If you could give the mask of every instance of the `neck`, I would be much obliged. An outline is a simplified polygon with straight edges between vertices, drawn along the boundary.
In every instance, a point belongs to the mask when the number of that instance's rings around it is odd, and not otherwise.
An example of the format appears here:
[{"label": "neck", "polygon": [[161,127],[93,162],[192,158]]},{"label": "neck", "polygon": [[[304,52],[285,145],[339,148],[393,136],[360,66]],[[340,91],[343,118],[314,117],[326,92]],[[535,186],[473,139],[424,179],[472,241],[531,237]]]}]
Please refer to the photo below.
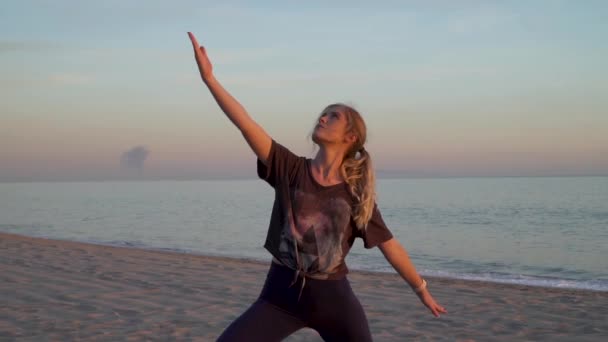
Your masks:
[{"label": "neck", "polygon": [[337,183],[342,181],[342,178],[340,174],[340,169],[343,159],[343,151],[328,149],[321,145],[319,151],[312,162],[313,173],[324,183]]}]

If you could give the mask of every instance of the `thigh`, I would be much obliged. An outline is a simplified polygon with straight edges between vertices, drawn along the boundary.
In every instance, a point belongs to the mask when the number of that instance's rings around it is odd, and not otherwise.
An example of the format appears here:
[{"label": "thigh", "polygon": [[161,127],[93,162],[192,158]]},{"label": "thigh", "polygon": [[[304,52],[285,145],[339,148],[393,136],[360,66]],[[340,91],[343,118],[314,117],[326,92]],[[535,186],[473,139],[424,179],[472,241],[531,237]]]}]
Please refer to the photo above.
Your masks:
[{"label": "thigh", "polygon": [[300,277],[294,282],[295,271],[283,266],[272,264],[268,273],[266,280],[259,296],[259,298],[282,309],[305,321],[302,302],[299,297],[303,279]]},{"label": "thigh", "polygon": [[316,330],[325,341],[355,341],[360,342],[372,341],[371,333],[369,327],[366,315],[360,302],[352,290],[349,283],[345,280],[343,285],[333,289],[334,293],[332,300],[324,300],[321,305],[317,306],[315,312],[317,313],[310,323],[310,327]]},{"label": "thigh", "polygon": [[222,342],[229,341],[280,341],[291,334],[305,326],[304,322],[283,310],[263,300],[259,299],[244,312],[244,313],[231,323],[217,340]]}]

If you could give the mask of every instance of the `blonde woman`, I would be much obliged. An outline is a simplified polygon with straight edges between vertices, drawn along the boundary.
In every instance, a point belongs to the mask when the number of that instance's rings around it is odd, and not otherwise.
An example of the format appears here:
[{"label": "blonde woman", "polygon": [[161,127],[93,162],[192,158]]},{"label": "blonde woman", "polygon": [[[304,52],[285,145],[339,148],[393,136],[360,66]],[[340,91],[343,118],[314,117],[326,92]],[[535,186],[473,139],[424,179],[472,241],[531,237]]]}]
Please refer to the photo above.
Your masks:
[{"label": "blonde woman", "polygon": [[314,159],[298,156],[274,140],[248,114],[238,101],[231,96],[214,77],[210,60],[192,33],[188,33],[193,46],[195,57],[202,79],[222,110],[242,134],[257,157],[257,174],[275,189],[275,198],[268,231],[264,246],[273,257],[265,283],[258,299],[222,333],[217,341],[279,341],[305,326],[315,329],[325,341],[372,341],[371,334],[363,308],[354,294],[346,277],[348,270],[344,260],[356,237],[363,239],[365,248],[379,247],[386,258],[436,317],[447,311],[433,299],[426,286],[426,281],[419,276],[407,253],[385,225],[375,201],[374,176],[370,155],[365,149],[366,125],[357,110],[343,104],[331,104],[323,110],[314,127],[311,140],[320,147]]}]

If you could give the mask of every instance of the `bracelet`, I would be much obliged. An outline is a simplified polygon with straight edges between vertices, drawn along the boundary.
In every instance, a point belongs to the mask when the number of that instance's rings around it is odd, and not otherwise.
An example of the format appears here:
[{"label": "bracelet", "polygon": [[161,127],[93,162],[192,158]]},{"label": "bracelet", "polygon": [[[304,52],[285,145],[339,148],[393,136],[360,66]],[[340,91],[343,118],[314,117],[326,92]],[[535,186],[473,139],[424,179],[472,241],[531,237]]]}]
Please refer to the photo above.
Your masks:
[{"label": "bracelet", "polygon": [[422,277],[422,282],[420,286],[416,288],[412,289],[415,291],[413,292],[419,293],[423,291],[427,287],[427,283],[425,279],[423,278]]}]

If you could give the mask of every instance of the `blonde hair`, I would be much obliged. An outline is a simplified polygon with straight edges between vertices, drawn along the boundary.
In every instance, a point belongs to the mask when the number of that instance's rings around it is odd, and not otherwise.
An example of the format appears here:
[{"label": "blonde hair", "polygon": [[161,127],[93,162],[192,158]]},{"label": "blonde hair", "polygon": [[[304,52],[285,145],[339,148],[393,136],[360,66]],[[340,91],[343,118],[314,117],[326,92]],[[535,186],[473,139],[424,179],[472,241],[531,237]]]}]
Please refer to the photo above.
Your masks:
[{"label": "blonde hair", "polygon": [[372,216],[376,199],[375,186],[375,175],[370,154],[364,148],[367,135],[365,122],[359,112],[350,106],[340,103],[328,105],[325,110],[334,107],[340,108],[347,119],[347,125],[346,130],[347,134],[355,134],[356,140],[351,147],[346,153],[340,168],[340,174],[347,184],[350,192],[356,201],[353,207],[353,217],[358,229],[363,230],[365,229]]}]

